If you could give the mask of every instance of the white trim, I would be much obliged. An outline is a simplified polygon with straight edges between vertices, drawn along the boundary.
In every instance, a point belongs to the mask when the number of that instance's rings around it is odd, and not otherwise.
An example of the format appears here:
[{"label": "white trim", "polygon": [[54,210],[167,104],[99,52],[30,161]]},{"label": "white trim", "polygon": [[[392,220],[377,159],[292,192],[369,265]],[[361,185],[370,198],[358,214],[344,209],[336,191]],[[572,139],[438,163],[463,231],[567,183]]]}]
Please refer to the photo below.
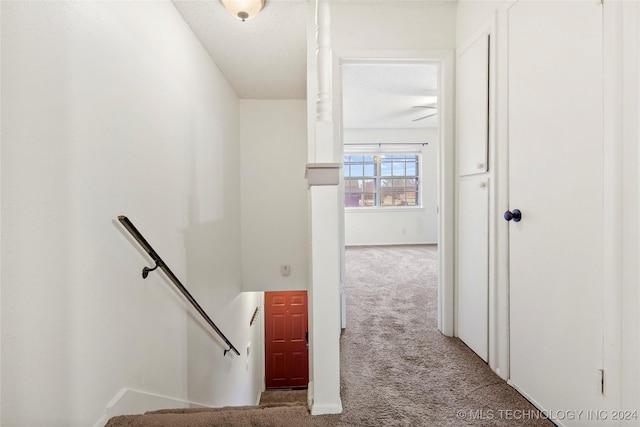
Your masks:
[{"label": "white trim", "polygon": [[[521,389],[517,384],[510,380],[506,382],[512,387],[542,413],[554,415],[548,411],[538,402]],[[552,415],[551,417],[547,418],[556,425],[560,427],[564,427],[566,425],[560,421],[562,420],[555,419]],[[573,410],[578,411],[583,410],[583,408],[562,408],[566,411],[569,410]],[[596,408],[587,408],[590,409],[598,409]]]},{"label": "white trim", "polygon": [[[488,300],[488,363],[492,370],[505,380],[509,377],[509,338],[508,331],[509,313],[508,290],[508,236],[501,213],[508,204],[508,183],[507,118],[508,111],[503,100],[507,98],[506,76],[506,43],[503,43],[509,35],[505,32],[498,33],[498,19],[496,11],[461,43],[457,50],[457,59],[482,36],[489,36],[489,104],[488,171],[460,176],[456,172],[456,195],[459,182],[464,179],[483,177],[489,178],[489,217]],[[505,76],[502,82],[496,76],[504,72]],[[456,120],[456,136],[458,135],[459,120]],[[456,171],[458,171],[458,156],[456,155]],[[457,294],[454,299],[457,310]],[[457,323],[454,331],[457,337]],[[459,111],[456,107],[456,119]],[[458,147],[456,138],[456,154]],[[499,62],[499,57],[505,60]],[[456,211],[456,225],[458,216]]]},{"label": "white trim", "polygon": [[397,242],[393,243],[385,242],[383,243],[379,243],[357,244],[352,244],[346,245],[346,247],[353,248],[363,247],[386,246],[406,246],[417,245],[421,246],[430,245],[437,246],[438,242]]},{"label": "white trim", "polygon": [[142,414],[143,412],[165,409],[182,408],[208,408],[209,406],[199,403],[191,402],[176,398],[123,387],[107,404],[105,408],[105,413],[94,425],[94,427],[102,427],[113,417],[120,415]]},{"label": "white trim", "polygon": [[314,401],[313,397],[314,395],[314,383],[313,381],[309,381],[307,391],[307,405],[310,409],[313,405]]},{"label": "white trim", "polygon": [[[453,285],[454,243],[454,187],[455,177],[454,166],[455,160],[454,151],[454,80],[454,49],[427,49],[423,50],[403,49],[335,49],[333,57],[333,89],[334,135],[340,149],[344,150],[341,125],[342,121],[342,88],[341,67],[342,63],[423,63],[439,65],[438,97],[443,114],[438,115],[438,175],[439,187],[438,204],[439,208],[438,227],[439,282],[438,287],[438,328],[444,335],[452,336],[454,323]],[[341,232],[344,240],[344,228]]]},{"label": "white trim", "polygon": [[[344,153],[348,154],[351,153],[369,153],[373,154],[380,153],[382,154],[387,153],[410,154],[424,154],[424,147],[418,146],[414,143],[390,143],[386,142],[384,143],[385,147],[381,147],[382,143],[373,142],[375,143],[372,143],[344,144]],[[429,144],[425,142],[424,144]]]},{"label": "white trim", "polygon": [[345,213],[363,213],[367,212],[370,213],[393,212],[417,212],[424,211],[427,209],[423,206],[418,206],[412,207],[404,206],[400,207],[392,206],[380,206],[376,207],[370,206],[372,207],[345,207]]},{"label": "white trim", "polygon": [[602,299],[603,303],[602,346],[602,368],[605,372],[605,405],[611,409],[621,409],[620,400],[622,367],[620,362],[622,351],[622,262],[623,258],[622,239],[622,218],[623,214],[622,185],[623,166],[622,161],[622,85],[622,15],[621,4],[613,2],[603,6],[603,157],[603,276]]},{"label": "white trim", "polygon": [[[261,306],[260,323],[259,327],[260,329],[260,338],[259,342],[260,350],[260,358],[261,392],[266,391],[266,344],[265,333],[266,335],[265,325],[266,321],[265,316],[265,291],[261,291],[260,302]],[[310,358],[309,359],[309,373],[311,371]],[[309,306],[309,299],[308,301],[307,301]],[[308,310],[310,312],[309,307]]]},{"label": "white trim", "polygon": [[315,416],[315,415],[338,414],[342,413],[343,410],[342,405],[312,405],[311,408],[311,415]]},{"label": "white trim", "polygon": [[351,244],[346,247],[355,248],[362,248],[380,246],[409,246],[413,245],[424,246],[437,246],[437,242],[430,242],[422,243],[424,242],[414,243],[399,242],[397,243],[385,243],[363,244]]},{"label": "white trim", "polygon": [[[1,274],[4,270],[1,268],[2,264],[2,256],[0,255],[0,295],[2,295],[2,274]],[[0,90],[2,86],[1,69],[2,71],[2,52],[0,48]],[[2,366],[1,360],[2,360],[2,343],[4,336],[0,337],[0,367]],[[2,223],[1,216],[2,197],[0,197],[0,230],[2,229]],[[0,331],[2,331],[1,322],[2,317],[1,314],[1,303],[0,306]],[[0,141],[2,141],[2,127],[0,123]],[[2,405],[0,400],[0,423],[2,419],[1,412]],[[2,3],[0,0],[0,16],[2,16]],[[2,383],[1,375],[2,369],[0,368],[0,390]],[[1,110],[2,112],[2,103],[0,103],[0,117],[2,117]],[[1,157],[2,149],[0,144],[0,166],[1,164]],[[0,168],[0,176],[2,176],[1,171],[1,165]],[[3,234],[0,231],[0,236]],[[0,253],[1,255],[1,248]]]}]

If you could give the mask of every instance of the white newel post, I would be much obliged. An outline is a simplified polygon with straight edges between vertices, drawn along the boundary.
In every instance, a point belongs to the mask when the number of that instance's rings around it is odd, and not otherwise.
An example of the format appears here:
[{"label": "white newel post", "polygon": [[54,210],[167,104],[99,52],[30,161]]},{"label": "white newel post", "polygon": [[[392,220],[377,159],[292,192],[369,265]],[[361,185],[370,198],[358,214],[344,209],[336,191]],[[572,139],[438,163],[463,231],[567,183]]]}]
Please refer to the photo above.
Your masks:
[{"label": "white newel post", "polygon": [[342,406],[340,396],[340,346],[339,342],[341,330],[340,315],[340,245],[339,212],[340,208],[338,186],[341,166],[334,154],[333,126],[331,114],[331,60],[330,37],[330,14],[329,5],[326,0],[317,0],[316,19],[316,51],[318,86],[316,105],[315,144],[315,152],[311,157],[314,162],[307,165],[307,173],[310,195],[311,223],[311,259],[312,271],[311,281],[312,317],[311,328],[312,374],[313,382],[310,388],[312,402],[311,411],[313,415],[336,413],[342,413]]}]

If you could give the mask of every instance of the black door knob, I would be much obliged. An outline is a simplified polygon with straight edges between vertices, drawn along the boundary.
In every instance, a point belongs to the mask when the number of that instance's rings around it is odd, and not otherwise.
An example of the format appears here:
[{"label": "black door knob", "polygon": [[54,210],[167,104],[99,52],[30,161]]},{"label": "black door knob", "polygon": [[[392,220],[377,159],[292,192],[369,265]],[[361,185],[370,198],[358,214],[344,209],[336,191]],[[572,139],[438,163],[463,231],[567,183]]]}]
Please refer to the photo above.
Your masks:
[{"label": "black door knob", "polygon": [[515,222],[519,222],[522,218],[522,214],[520,210],[516,209],[512,210],[514,211],[506,211],[503,216],[505,220],[509,221],[513,220]]}]

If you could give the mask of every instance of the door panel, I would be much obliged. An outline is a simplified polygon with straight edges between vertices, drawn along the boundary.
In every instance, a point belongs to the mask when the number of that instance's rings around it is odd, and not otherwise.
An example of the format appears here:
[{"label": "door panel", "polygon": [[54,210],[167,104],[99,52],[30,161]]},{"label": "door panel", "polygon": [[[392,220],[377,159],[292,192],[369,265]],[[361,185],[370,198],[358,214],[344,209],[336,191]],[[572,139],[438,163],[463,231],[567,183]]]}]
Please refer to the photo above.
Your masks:
[{"label": "door panel", "polygon": [[460,124],[458,128],[458,164],[460,176],[482,173],[488,171],[488,151],[489,87],[489,34],[483,34],[460,53],[458,60],[458,120]]},{"label": "door panel", "polygon": [[285,292],[265,292],[265,372],[266,388],[306,388],[308,384],[308,359],[307,336],[308,326],[307,291],[287,291]]},{"label": "door panel", "polygon": [[569,408],[598,408],[601,401],[599,370],[602,366],[603,216],[602,6],[596,1],[558,2],[518,2],[509,11],[509,208],[522,210],[522,221],[510,223],[510,329],[511,383],[545,410],[565,410]]},{"label": "door panel", "polygon": [[457,248],[458,255],[457,282],[457,336],[486,362],[488,358],[488,217],[489,203],[488,178],[484,177],[478,178],[472,177],[460,180],[459,187],[458,237]]}]

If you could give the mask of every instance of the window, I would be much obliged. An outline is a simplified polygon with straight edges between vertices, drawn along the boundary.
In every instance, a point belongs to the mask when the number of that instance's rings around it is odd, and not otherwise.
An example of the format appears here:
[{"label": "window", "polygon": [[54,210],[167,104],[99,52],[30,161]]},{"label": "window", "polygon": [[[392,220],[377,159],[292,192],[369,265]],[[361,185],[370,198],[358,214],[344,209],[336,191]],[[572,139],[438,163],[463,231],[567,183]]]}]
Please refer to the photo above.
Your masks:
[{"label": "window", "polygon": [[416,154],[350,154],[344,156],[345,207],[375,207],[420,206],[421,201],[419,195],[419,170],[420,156]]}]

